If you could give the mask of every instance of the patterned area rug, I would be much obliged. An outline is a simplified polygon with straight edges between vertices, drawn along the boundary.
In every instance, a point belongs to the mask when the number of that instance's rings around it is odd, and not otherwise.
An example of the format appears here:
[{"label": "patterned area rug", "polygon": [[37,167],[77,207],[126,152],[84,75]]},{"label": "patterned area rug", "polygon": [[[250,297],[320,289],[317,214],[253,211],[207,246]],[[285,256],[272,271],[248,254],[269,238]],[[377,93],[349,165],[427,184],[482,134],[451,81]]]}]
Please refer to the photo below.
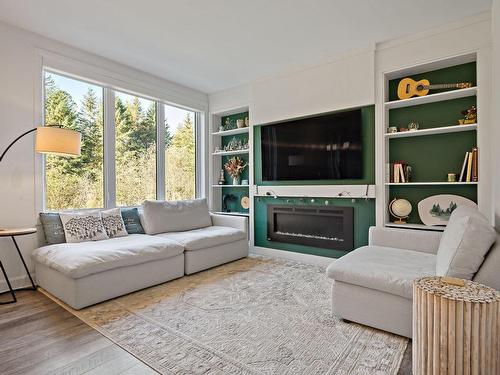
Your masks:
[{"label": "patterned area rug", "polygon": [[125,296],[78,311],[70,310],[81,319],[159,372],[165,374],[367,374],[397,374],[408,340],[398,336],[355,324],[344,323],[330,314],[330,283],[323,267],[259,257],[251,257]]}]

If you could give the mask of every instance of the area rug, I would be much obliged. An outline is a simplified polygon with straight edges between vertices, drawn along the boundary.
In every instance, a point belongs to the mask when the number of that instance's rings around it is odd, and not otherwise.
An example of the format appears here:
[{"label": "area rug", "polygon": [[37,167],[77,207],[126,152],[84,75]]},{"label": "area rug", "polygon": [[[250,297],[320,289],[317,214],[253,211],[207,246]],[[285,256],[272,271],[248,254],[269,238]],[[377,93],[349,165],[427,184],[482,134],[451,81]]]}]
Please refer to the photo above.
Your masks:
[{"label": "area rug", "polygon": [[343,322],[330,314],[330,283],[323,267],[260,257],[250,257],[241,260],[134,293],[78,311],[72,310],[75,315],[162,374],[337,374],[368,375],[397,374],[408,340],[404,338],[356,324]]}]

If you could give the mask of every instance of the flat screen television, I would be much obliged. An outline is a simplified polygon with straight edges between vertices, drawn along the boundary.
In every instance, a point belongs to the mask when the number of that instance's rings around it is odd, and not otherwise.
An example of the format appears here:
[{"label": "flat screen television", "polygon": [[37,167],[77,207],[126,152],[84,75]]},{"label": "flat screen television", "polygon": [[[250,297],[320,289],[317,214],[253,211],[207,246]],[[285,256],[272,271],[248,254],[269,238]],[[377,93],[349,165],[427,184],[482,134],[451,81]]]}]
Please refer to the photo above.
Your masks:
[{"label": "flat screen television", "polygon": [[362,153],[362,140],[361,109],[295,120],[277,124],[262,126],[261,133],[262,177],[264,181],[327,180],[361,179],[363,170]]}]

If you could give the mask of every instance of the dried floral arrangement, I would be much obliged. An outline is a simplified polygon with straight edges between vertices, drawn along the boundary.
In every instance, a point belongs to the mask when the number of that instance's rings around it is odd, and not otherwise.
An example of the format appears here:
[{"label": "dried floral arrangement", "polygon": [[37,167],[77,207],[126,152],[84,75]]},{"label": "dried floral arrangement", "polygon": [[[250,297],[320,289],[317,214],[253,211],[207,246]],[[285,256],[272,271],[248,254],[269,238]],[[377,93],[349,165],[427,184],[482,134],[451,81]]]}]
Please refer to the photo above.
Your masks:
[{"label": "dried floral arrangement", "polygon": [[224,165],[224,169],[234,178],[238,178],[244,170],[248,164],[244,160],[239,157],[231,157]]}]

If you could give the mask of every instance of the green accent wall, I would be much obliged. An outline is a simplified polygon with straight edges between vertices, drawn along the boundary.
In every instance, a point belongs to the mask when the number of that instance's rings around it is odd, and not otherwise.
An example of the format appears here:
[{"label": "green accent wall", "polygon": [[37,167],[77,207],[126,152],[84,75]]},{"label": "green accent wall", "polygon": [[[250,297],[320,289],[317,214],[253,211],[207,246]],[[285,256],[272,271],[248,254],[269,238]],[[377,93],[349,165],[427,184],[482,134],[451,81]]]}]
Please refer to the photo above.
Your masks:
[{"label": "green accent wall", "polygon": [[[256,197],[254,201],[254,238],[255,246],[264,247],[300,253],[337,258],[348,253],[343,251],[270,241],[267,240],[267,204],[297,205],[325,205],[325,200],[329,201],[329,206],[347,206],[354,207],[354,249],[368,244],[368,227],[375,225],[375,199],[356,199],[353,203],[351,199],[337,198],[314,198],[314,203],[311,203],[311,199],[303,198],[288,198]],[[363,165],[363,178],[354,180],[311,180],[289,181],[262,181],[261,126],[254,127],[254,160],[255,166],[254,170],[255,184],[268,186],[295,185],[363,185],[375,183],[375,106],[362,107]]]},{"label": "green accent wall", "polygon": [[368,106],[361,109],[362,122],[363,174],[363,178],[350,180],[346,179],[340,180],[306,180],[284,181],[262,181],[261,132],[262,125],[254,127],[254,161],[255,165],[254,172],[255,184],[267,186],[294,185],[344,185],[367,184],[375,184],[375,110],[374,106]]},{"label": "green accent wall", "polygon": [[[249,195],[248,187],[240,187],[222,187],[222,198],[226,195],[231,194],[235,196],[237,200],[228,201],[227,207],[230,212],[243,212],[248,213],[249,209],[244,209],[241,205],[241,198]],[[249,116],[249,112],[241,112],[243,113],[234,114],[227,116],[223,116],[221,119],[221,124],[225,124],[228,118],[231,122],[231,127],[224,130],[236,129],[236,119],[244,119]],[[248,142],[249,134],[238,134],[236,135],[225,136],[221,138],[221,144],[222,146],[226,145],[234,138],[243,142]],[[239,157],[248,163],[249,159],[248,154],[236,154],[238,155],[222,156],[221,159],[221,164],[220,168],[223,169],[223,165],[231,158],[235,156]],[[249,169],[247,166],[241,176],[241,180],[249,180]],[[232,184],[232,177],[224,170],[224,173],[226,184]]]},{"label": "green accent wall", "polygon": [[356,199],[353,203],[351,199],[337,198],[314,198],[314,203],[308,198],[291,198],[255,197],[254,208],[255,246],[271,248],[307,254],[336,258],[343,256],[348,252],[344,251],[277,242],[267,241],[267,205],[300,205],[325,206],[325,199],[329,202],[328,207],[335,206],[345,206],[354,207],[354,249],[368,244],[368,231],[369,227],[375,224],[375,199]]},{"label": "green accent wall", "polygon": [[[453,173],[460,174],[465,154],[477,145],[477,135],[475,130],[470,131],[403,138],[390,138],[389,143],[389,149],[390,161],[405,161],[412,166],[412,182],[447,182],[447,173]],[[462,98],[415,106],[393,109],[389,111],[389,126],[406,127],[409,122],[418,122],[421,129],[458,125],[458,120],[465,116],[460,112],[476,104],[476,96]],[[389,189],[390,199],[403,198],[411,202],[413,209],[411,214],[407,221],[411,223],[421,223],[418,213],[418,202],[427,197],[439,194],[456,194],[470,199],[477,202],[477,185],[405,186],[392,185]],[[447,83],[470,82],[476,85],[476,63],[472,62],[416,75],[410,77],[416,80],[426,78],[432,83]],[[397,100],[397,85],[400,79],[389,80],[389,100]],[[430,90],[430,95],[447,90]]]}]

